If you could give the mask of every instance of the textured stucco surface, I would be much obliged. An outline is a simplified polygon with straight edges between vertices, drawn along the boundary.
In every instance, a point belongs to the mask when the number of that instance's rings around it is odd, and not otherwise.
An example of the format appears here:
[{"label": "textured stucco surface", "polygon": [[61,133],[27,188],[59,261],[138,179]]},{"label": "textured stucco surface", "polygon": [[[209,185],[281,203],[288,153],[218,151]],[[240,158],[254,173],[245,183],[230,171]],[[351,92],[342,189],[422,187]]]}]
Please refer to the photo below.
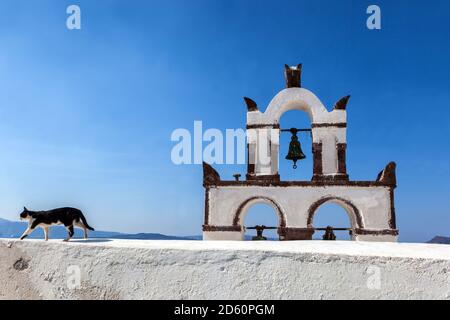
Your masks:
[{"label": "textured stucco surface", "polygon": [[[222,226],[233,225],[233,219],[240,205],[250,198],[267,198],[271,199],[278,204],[285,216],[286,224],[291,227],[307,228],[308,209],[317,201],[328,196],[337,197],[348,200],[356,206],[360,211],[362,216],[364,228],[371,229],[389,229],[389,215],[390,211],[389,192],[388,188],[382,187],[360,187],[338,186],[310,187],[296,187],[298,186],[284,187],[234,186],[229,187],[211,188],[210,195],[210,220],[208,224]],[[351,221],[355,228],[354,221]],[[349,219],[354,219],[351,215]]]},{"label": "textured stucco surface", "polygon": [[[450,299],[450,245],[383,243],[301,241],[289,242],[158,241],[120,240],[82,240],[66,243],[59,241],[32,241],[0,240],[0,299],[217,299]],[[80,271],[80,287],[70,289],[67,285],[73,275],[70,266],[77,266]]]},{"label": "textured stucco surface", "polygon": [[[238,209],[249,199],[256,199],[243,208],[240,218],[240,226],[245,218],[248,208],[256,203],[265,203],[274,206],[263,199],[269,199],[279,207],[288,227],[303,228],[308,228],[308,216],[310,207],[320,199],[331,197],[344,199],[354,204],[361,214],[362,228],[369,230],[385,230],[390,229],[389,223],[391,210],[389,188],[385,187],[320,186],[291,186],[287,187],[273,186],[222,186],[209,189],[209,214],[208,225],[215,226],[233,226],[233,222]],[[204,240],[243,240],[244,232],[237,231],[235,235],[230,232],[204,232]],[[396,241],[397,236],[355,236],[356,240],[373,241]],[[348,214],[352,228],[358,228],[355,214],[350,208],[343,206]],[[342,205],[339,201],[334,203]],[[314,225],[316,227],[326,227]]]}]

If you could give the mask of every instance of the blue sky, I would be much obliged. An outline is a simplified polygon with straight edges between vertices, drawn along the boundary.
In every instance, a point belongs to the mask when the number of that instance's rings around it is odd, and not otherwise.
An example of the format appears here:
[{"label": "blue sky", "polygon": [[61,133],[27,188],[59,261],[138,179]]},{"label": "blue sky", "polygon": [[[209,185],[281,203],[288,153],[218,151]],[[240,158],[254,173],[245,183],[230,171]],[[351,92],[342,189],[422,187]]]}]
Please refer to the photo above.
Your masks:
[{"label": "blue sky", "polygon": [[[204,128],[244,128],[246,110],[241,98],[248,95],[263,108],[284,85],[283,64],[303,63],[303,86],[314,92],[329,109],[343,95],[352,94],[348,109],[348,169],[351,179],[371,181],[390,160],[398,163],[398,188],[396,192],[397,219],[402,241],[425,241],[435,235],[450,235],[450,175],[449,156],[450,84],[449,1],[443,1],[286,1],[211,1],[153,1],[107,0],[85,1],[41,0],[37,1],[1,0],[0,9],[0,217],[16,220],[23,205],[36,210],[62,206],[76,206],[83,210],[97,229],[131,232],[158,232],[177,235],[200,234],[203,215],[202,169],[197,165],[174,166],[170,159],[172,131],[177,128],[192,129],[194,120],[202,120]],[[311,165],[310,157],[294,172],[288,162],[282,162],[280,173],[284,179],[310,179]],[[377,3],[382,9],[382,30],[371,31],[366,28],[366,7]],[[80,5],[82,13],[82,30],[66,29],[66,7],[71,4]],[[284,126],[309,126],[306,116],[299,112],[289,112],[281,119]],[[245,165],[237,166],[218,166],[221,176],[230,178],[233,172],[245,173]],[[342,212],[324,209],[324,213],[333,223]],[[309,157],[310,141],[304,135],[304,149]]]}]

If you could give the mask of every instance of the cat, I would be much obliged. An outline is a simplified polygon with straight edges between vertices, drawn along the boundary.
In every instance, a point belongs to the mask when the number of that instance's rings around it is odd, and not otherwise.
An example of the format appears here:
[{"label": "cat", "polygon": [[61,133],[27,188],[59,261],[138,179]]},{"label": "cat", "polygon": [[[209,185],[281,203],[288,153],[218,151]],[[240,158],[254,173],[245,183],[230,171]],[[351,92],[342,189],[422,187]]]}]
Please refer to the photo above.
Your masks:
[{"label": "cat", "polygon": [[34,231],[36,227],[41,227],[44,231],[45,237],[45,241],[48,241],[49,237],[49,227],[53,225],[64,225],[68,232],[68,236],[64,241],[68,241],[74,236],[74,226],[84,230],[84,238],[88,239],[88,230],[94,231],[94,228],[90,227],[83,214],[79,209],[67,207],[44,211],[31,211],[24,207],[24,211],[20,213],[20,220],[29,220],[28,227],[20,238],[21,241]]}]

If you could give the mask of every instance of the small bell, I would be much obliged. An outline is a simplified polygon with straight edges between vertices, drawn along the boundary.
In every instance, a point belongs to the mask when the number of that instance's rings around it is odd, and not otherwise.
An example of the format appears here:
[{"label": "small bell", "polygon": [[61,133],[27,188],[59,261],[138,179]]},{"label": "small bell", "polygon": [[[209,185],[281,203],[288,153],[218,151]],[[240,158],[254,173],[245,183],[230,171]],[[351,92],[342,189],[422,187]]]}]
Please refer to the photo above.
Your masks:
[{"label": "small bell", "polygon": [[297,167],[296,162],[299,160],[305,159],[306,157],[302,151],[300,143],[298,139],[297,134],[298,130],[293,128],[289,131],[292,133],[291,143],[290,141],[289,149],[288,153],[285,159],[294,161],[293,168],[296,169]]},{"label": "small bell", "polygon": [[322,238],[323,238],[323,240],[333,241],[336,240],[336,237],[333,231],[333,227],[329,226],[327,226],[325,232],[325,233]]}]

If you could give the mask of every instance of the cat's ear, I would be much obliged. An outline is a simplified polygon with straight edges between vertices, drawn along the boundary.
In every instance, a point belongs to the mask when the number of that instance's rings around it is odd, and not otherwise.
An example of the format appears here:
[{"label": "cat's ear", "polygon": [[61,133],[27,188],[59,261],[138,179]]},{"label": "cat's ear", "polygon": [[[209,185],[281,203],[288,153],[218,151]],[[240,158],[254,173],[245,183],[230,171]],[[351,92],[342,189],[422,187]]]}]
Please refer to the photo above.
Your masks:
[{"label": "cat's ear", "polygon": [[24,211],[28,211],[28,210],[24,205]]}]

